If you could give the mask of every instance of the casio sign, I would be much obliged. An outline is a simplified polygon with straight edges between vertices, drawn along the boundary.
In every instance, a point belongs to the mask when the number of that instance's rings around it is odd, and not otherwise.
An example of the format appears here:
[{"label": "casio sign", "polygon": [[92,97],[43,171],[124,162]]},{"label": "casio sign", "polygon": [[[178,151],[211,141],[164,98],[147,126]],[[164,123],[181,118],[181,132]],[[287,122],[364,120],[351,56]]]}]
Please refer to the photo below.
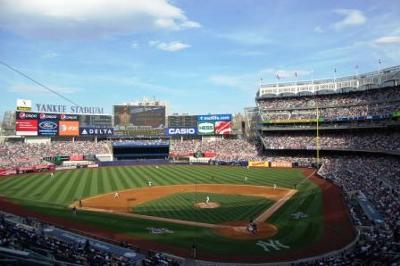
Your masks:
[{"label": "casio sign", "polygon": [[45,121],[40,123],[39,122],[39,127],[42,129],[55,129],[57,128],[57,124],[55,122],[49,121]]},{"label": "casio sign", "polygon": [[196,132],[195,128],[169,128],[168,130],[168,134],[173,135],[194,135]]}]

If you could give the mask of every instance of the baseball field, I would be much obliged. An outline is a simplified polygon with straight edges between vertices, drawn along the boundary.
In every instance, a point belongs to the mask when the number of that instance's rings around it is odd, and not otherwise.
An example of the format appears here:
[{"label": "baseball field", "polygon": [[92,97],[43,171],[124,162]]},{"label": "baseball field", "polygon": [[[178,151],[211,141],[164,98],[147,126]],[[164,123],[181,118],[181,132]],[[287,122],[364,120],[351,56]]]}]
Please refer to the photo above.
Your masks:
[{"label": "baseball field", "polygon": [[[183,256],[191,256],[193,243],[195,244],[198,258],[215,261],[262,262],[292,260],[307,256],[315,256],[344,246],[354,238],[354,232],[344,203],[338,188],[329,183],[314,176],[313,169],[282,169],[231,167],[226,166],[153,165],[145,166],[110,167],[69,170],[56,172],[52,178],[49,173],[38,173],[4,178],[0,179],[0,208],[17,214],[33,216],[74,230],[119,241],[128,241],[143,249],[160,250]],[[257,232],[249,232],[248,227],[251,220],[257,226]],[[78,210],[75,215],[71,210],[74,205]]]}]

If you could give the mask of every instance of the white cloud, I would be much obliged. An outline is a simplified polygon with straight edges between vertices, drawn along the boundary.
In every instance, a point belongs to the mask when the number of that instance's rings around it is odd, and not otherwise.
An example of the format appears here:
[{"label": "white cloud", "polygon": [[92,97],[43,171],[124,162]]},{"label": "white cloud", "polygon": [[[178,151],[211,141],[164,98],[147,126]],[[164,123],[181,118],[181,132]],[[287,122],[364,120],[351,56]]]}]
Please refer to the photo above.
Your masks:
[{"label": "white cloud", "polygon": [[167,42],[154,41],[150,41],[149,44],[150,47],[154,47],[160,50],[171,52],[174,52],[192,47],[190,45],[182,42],[177,41]]},{"label": "white cloud", "polygon": [[321,26],[317,26],[314,28],[314,32],[320,33],[324,33],[325,31]]},{"label": "white cloud", "polygon": [[374,40],[374,44],[379,45],[387,45],[400,44],[400,36],[384,36]]},{"label": "white cloud", "polygon": [[232,75],[220,74],[211,76],[208,80],[213,84],[219,86],[226,87],[247,92],[255,92],[257,88],[259,77],[257,77],[257,73],[244,73],[246,74],[236,75]]},{"label": "white cloud", "polygon": [[339,15],[343,16],[343,19],[333,24],[332,26],[335,30],[339,30],[352,26],[360,25],[365,23],[367,19],[364,15],[362,11],[354,9],[338,9],[334,11],[334,12]]},{"label": "white cloud", "polygon": [[[17,83],[19,84],[14,84],[9,87],[8,90],[9,92],[18,93],[33,93],[52,94],[49,91],[35,84],[31,84]],[[79,88],[67,87],[63,87],[54,85],[48,85],[47,87],[61,94],[72,94],[81,91]]]},{"label": "white cloud", "polygon": [[47,59],[51,59],[59,56],[60,55],[54,52],[47,52],[47,53],[43,55],[43,58]]},{"label": "white cloud", "polygon": [[230,41],[246,45],[250,45],[254,46],[261,45],[269,44],[273,42],[271,38],[265,35],[267,34],[259,32],[237,31],[237,32],[225,33],[223,33],[217,34],[217,37],[229,40]]},{"label": "white cloud", "polygon": [[128,34],[133,32],[155,30],[178,30],[202,27],[199,23],[189,19],[180,8],[176,7],[167,0],[151,0],[143,1],[121,0],[43,0],[37,1],[15,0],[0,0],[0,27],[23,35],[53,38],[82,37],[85,38],[95,36],[106,36],[122,34]]},{"label": "white cloud", "polygon": [[139,43],[134,41],[135,42],[132,42],[130,46],[132,49],[136,49],[139,48]]}]

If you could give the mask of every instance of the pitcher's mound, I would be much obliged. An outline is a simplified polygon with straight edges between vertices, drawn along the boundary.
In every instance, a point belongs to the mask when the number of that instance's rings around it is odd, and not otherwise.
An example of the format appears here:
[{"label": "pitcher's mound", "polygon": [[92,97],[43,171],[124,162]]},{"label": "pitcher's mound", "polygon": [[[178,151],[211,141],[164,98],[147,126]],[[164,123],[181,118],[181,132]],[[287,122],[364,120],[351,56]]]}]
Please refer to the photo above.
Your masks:
[{"label": "pitcher's mound", "polygon": [[210,209],[217,208],[221,205],[217,202],[207,202],[209,203],[203,202],[198,202],[200,203],[196,203],[195,206],[197,208],[206,209]]}]

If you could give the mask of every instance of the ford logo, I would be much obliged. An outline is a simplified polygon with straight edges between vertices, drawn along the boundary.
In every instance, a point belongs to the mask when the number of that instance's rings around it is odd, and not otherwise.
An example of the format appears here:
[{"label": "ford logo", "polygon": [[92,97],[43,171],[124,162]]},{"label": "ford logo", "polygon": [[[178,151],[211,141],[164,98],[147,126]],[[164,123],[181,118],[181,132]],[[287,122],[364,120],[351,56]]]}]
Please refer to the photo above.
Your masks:
[{"label": "ford logo", "polygon": [[55,122],[49,121],[43,121],[45,122],[41,122],[39,125],[40,128],[43,129],[55,129],[57,128],[57,124]]}]

